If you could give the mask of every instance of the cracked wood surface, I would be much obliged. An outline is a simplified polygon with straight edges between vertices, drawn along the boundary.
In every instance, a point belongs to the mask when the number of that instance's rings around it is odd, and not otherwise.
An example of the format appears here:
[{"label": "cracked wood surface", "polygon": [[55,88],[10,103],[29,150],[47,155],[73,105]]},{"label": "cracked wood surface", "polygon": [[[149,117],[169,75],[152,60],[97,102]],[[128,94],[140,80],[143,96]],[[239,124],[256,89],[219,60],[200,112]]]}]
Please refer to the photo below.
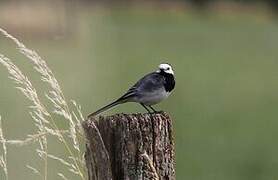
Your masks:
[{"label": "cracked wood surface", "polygon": [[175,180],[174,159],[174,147],[173,136],[172,121],[168,114],[161,112],[163,113],[151,114],[118,114],[105,117],[101,116],[97,119],[93,118],[89,119],[83,123],[84,130],[87,138],[85,158],[88,171],[89,180],[149,180]]}]

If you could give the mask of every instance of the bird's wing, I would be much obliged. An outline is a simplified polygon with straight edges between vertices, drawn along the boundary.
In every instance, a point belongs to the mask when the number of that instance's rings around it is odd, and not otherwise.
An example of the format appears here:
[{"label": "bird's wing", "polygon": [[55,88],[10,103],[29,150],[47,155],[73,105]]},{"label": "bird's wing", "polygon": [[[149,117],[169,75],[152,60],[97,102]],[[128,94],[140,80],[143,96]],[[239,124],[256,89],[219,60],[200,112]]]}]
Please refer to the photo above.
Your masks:
[{"label": "bird's wing", "polygon": [[138,95],[142,95],[146,93],[151,93],[162,88],[164,88],[165,78],[161,75],[155,72],[148,74],[141,79],[126,92],[120,99],[125,99]]},{"label": "bird's wing", "polygon": [[136,83],[136,87],[137,91],[141,92],[142,93],[150,93],[158,90],[162,88],[164,88],[165,79],[162,75],[155,72],[153,73],[151,73],[142,78],[141,80]]}]

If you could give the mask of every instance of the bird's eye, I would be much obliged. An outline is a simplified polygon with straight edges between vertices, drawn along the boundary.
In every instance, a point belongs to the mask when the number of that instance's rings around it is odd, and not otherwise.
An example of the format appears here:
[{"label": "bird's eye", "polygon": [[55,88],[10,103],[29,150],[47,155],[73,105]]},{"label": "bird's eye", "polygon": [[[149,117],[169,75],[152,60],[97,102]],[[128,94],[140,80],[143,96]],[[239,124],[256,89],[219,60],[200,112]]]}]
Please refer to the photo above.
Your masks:
[{"label": "bird's eye", "polygon": [[170,70],[169,66],[167,69],[166,67],[166,70]]}]

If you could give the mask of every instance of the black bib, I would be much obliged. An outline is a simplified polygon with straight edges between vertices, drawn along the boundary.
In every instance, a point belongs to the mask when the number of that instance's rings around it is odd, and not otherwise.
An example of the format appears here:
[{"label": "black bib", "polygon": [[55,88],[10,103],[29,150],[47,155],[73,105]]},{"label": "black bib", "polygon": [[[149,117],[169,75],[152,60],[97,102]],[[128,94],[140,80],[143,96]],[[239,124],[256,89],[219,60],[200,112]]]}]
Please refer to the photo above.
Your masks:
[{"label": "black bib", "polygon": [[174,89],[175,85],[175,79],[173,75],[173,74],[166,73],[163,71],[160,72],[160,73],[165,79],[164,87],[166,91],[166,92],[170,92]]}]

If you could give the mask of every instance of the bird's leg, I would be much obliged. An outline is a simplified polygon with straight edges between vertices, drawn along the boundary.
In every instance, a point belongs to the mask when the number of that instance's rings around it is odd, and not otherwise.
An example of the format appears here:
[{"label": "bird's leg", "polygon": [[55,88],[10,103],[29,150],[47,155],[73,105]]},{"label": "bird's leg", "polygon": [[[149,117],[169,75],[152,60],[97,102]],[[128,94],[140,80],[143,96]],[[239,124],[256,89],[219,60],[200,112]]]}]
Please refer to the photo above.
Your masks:
[{"label": "bird's leg", "polygon": [[148,106],[153,110],[154,113],[162,113],[163,111],[162,110],[158,111],[156,111],[152,106]]},{"label": "bird's leg", "polygon": [[[147,107],[147,106],[142,103],[140,103],[148,112],[152,121],[154,121],[153,115]],[[152,109],[153,109],[153,108],[152,107]]]},{"label": "bird's leg", "polygon": [[149,112],[147,113],[151,114],[150,110],[142,103],[139,103]]},{"label": "bird's leg", "polygon": [[158,111],[157,111],[150,105],[148,106],[152,109],[153,113],[158,113]]}]

